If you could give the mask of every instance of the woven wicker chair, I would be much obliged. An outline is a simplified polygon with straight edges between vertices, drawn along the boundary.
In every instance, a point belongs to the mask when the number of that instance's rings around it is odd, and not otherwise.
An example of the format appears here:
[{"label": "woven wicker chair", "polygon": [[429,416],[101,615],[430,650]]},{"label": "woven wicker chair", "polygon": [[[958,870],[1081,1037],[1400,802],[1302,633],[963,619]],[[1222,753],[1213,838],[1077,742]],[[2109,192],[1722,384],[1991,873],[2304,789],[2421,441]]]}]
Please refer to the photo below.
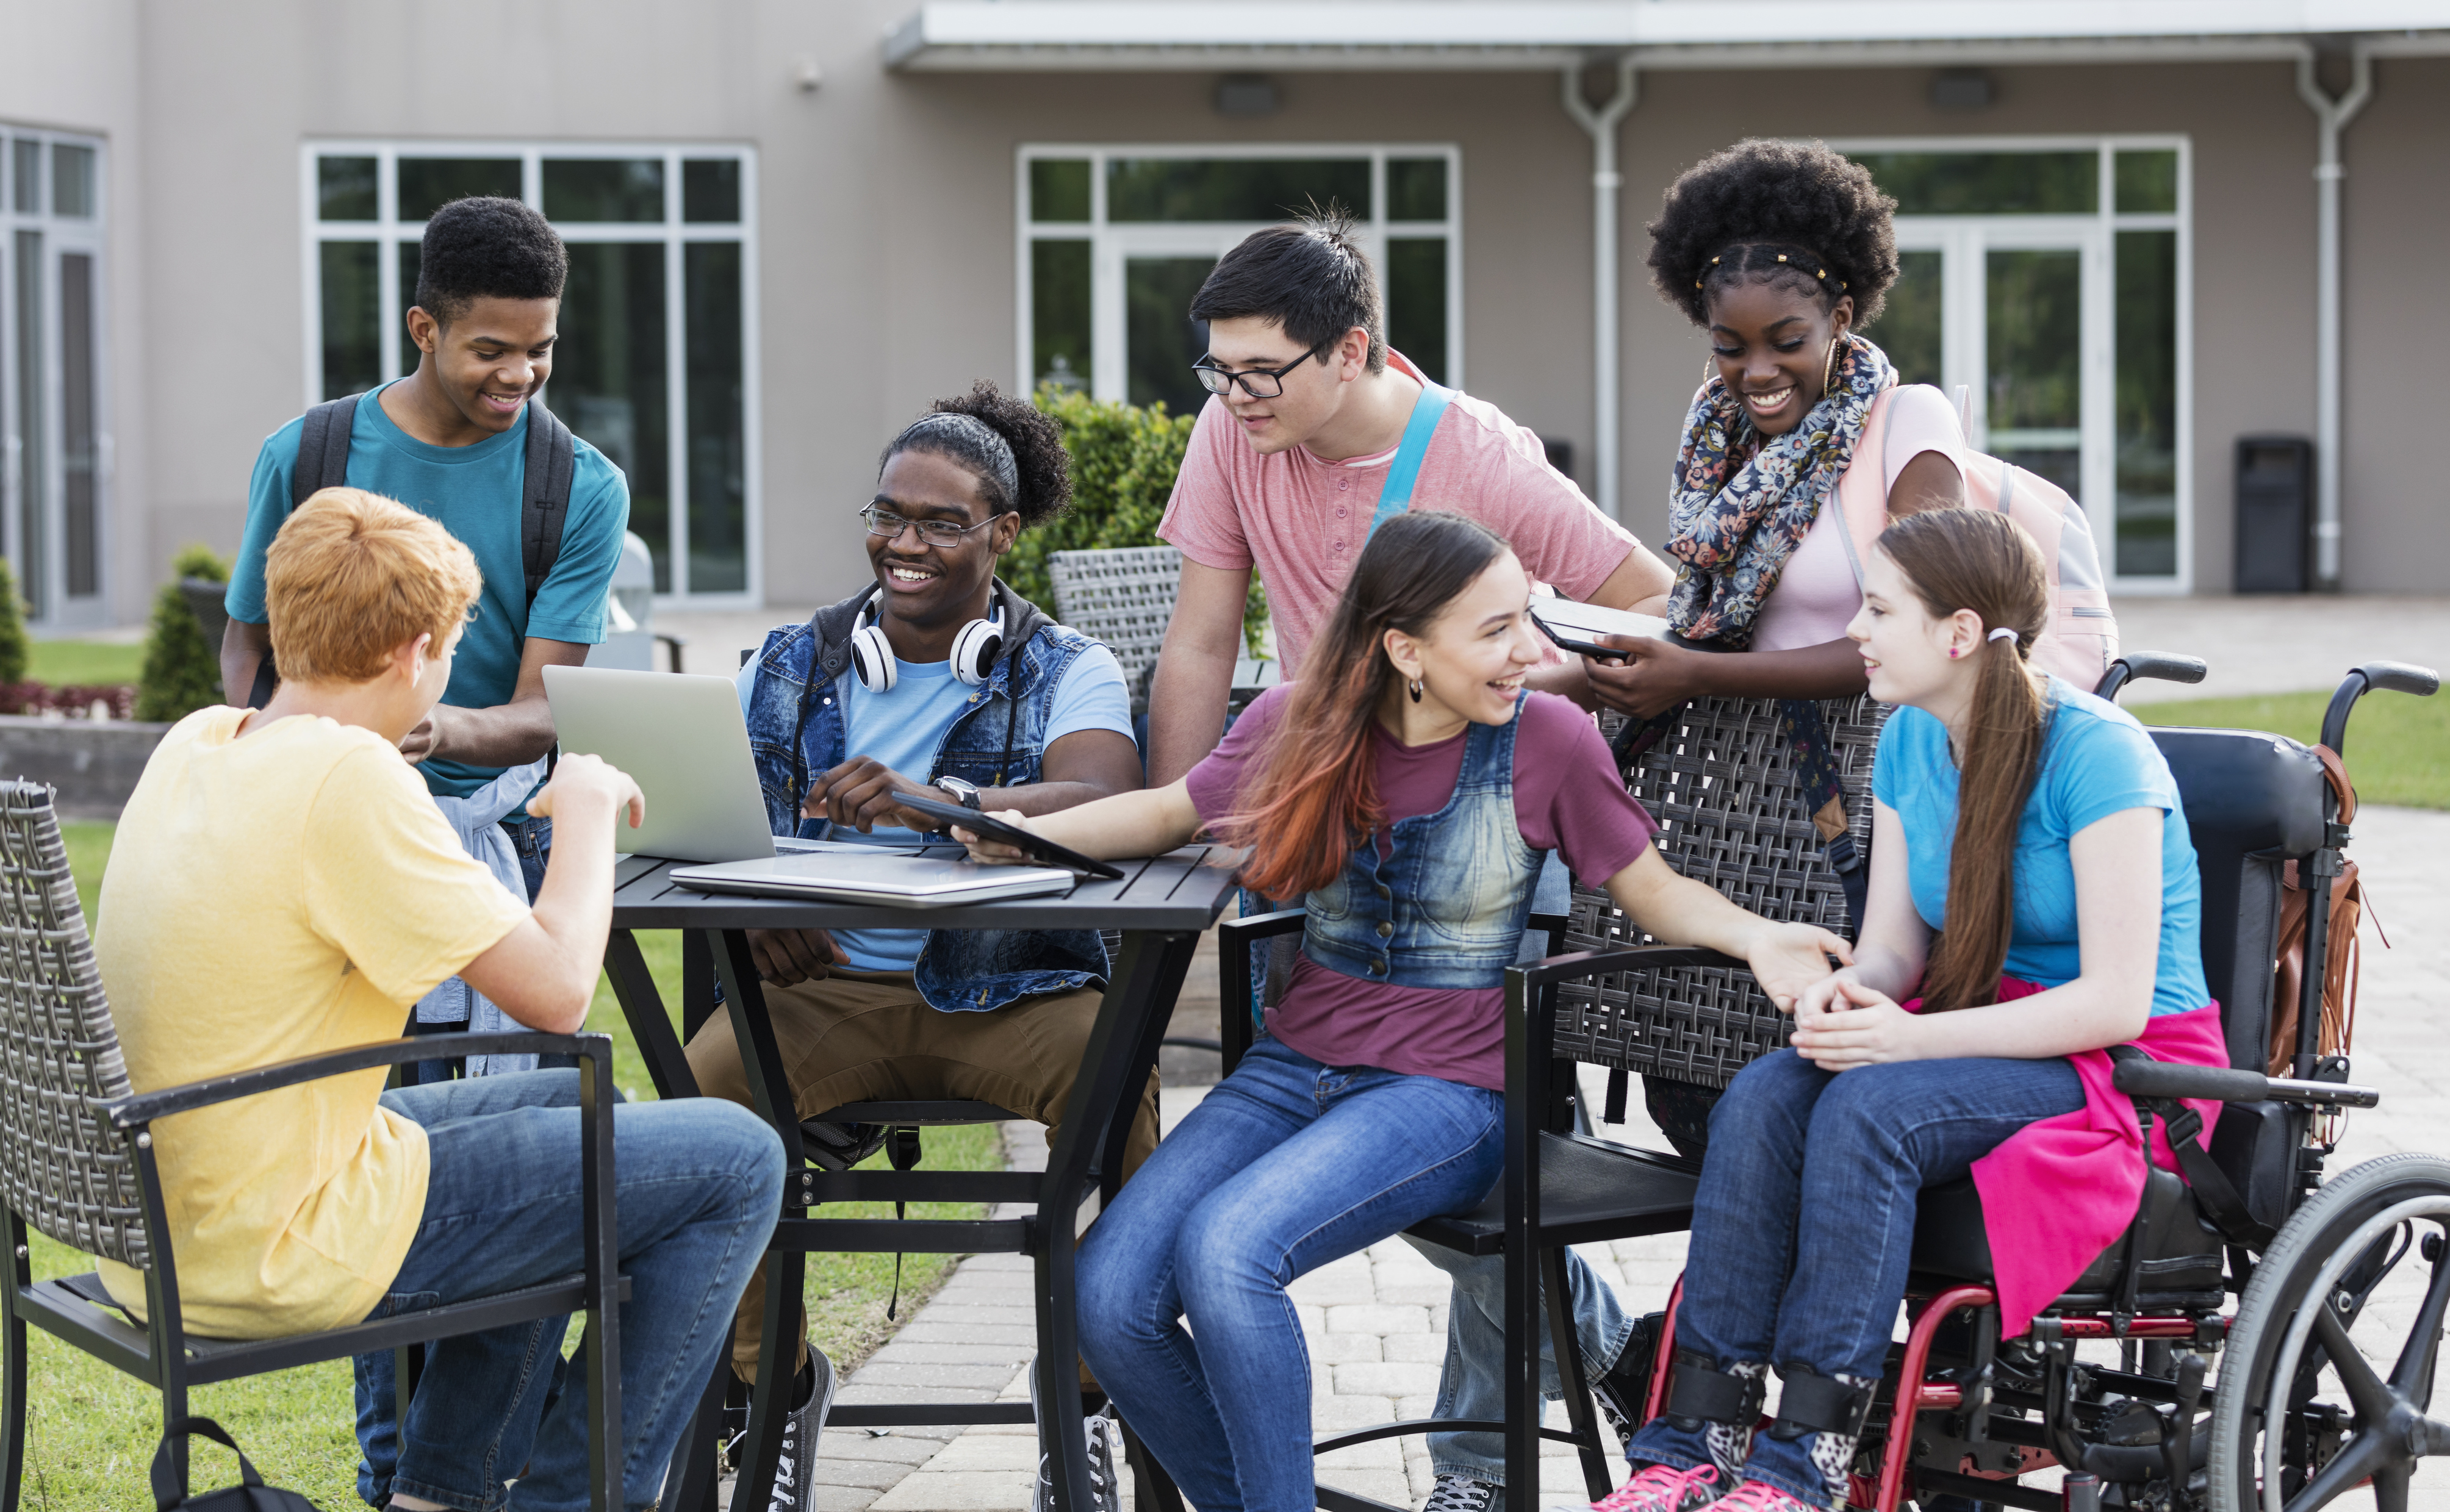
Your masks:
[{"label": "woven wicker chair", "polygon": [[[0,1345],[5,1345],[5,1421],[0,1421],[0,1512],[16,1512],[24,1472],[29,1323],[160,1389],[165,1430],[188,1417],[187,1391],[197,1386],[582,1310],[593,1315],[587,1337],[593,1506],[619,1506],[621,1451],[616,1300],[627,1298],[628,1281],[615,1275],[610,1038],[529,1033],[438,1036],[365,1045],[142,1095],[132,1093],[47,786],[0,781],[0,1185],[12,1268],[0,1295]],[[536,1052],[578,1053],[581,1072],[587,1267],[584,1275],[498,1295],[307,1335],[243,1341],[204,1339],[185,1331],[173,1254],[154,1241],[166,1228],[150,1126],[160,1118],[337,1075],[437,1058]],[[147,1322],[139,1326],[108,1296],[96,1273],[36,1282],[31,1275],[28,1226],[63,1244],[143,1272]],[[178,1486],[185,1495],[188,1462],[183,1434],[167,1441]]]},{"label": "woven wicker chair", "polygon": [[1173,614],[1180,576],[1182,554],[1170,545],[1150,547],[1054,552],[1047,558],[1057,617],[1067,627],[1107,645],[1120,663],[1127,687],[1132,690],[1134,718],[1146,712],[1149,680]]}]

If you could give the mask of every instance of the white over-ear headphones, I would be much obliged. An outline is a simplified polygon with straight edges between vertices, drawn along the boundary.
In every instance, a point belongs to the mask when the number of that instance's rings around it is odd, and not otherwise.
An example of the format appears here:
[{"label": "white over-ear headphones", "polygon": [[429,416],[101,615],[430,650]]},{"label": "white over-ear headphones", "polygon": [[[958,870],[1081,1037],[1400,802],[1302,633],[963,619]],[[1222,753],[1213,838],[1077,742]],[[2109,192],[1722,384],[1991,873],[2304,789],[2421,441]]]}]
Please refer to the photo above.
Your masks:
[{"label": "white over-ear headphones", "polygon": [[[890,691],[898,676],[896,656],[884,631],[874,622],[882,590],[877,591],[861,610],[850,644],[853,669],[862,687],[873,691]],[[990,618],[968,621],[957,634],[950,659],[956,678],[965,686],[983,686],[1004,643],[1000,606]]]}]

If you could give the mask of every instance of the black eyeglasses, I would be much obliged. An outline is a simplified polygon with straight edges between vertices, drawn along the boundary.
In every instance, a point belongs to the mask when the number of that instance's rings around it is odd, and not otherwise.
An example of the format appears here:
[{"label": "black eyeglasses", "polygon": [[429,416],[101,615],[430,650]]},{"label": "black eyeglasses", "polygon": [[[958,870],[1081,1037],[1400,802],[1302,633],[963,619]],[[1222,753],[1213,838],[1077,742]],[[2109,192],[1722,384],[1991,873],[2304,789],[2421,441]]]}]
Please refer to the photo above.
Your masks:
[{"label": "black eyeglasses", "polygon": [[1254,368],[1237,372],[1222,368],[1209,359],[1194,364],[1193,369],[1203,387],[1213,394],[1223,395],[1238,383],[1248,397],[1264,399],[1281,396],[1283,389],[1282,378],[1317,357],[1334,343],[1332,339],[1318,344],[1294,360],[1275,369]]},{"label": "black eyeglasses", "polygon": [[910,519],[872,502],[857,512],[866,522],[868,533],[890,540],[899,538],[906,528],[915,528],[923,543],[942,548],[958,547],[971,533],[994,524],[995,517],[967,526],[960,526],[941,519]]}]

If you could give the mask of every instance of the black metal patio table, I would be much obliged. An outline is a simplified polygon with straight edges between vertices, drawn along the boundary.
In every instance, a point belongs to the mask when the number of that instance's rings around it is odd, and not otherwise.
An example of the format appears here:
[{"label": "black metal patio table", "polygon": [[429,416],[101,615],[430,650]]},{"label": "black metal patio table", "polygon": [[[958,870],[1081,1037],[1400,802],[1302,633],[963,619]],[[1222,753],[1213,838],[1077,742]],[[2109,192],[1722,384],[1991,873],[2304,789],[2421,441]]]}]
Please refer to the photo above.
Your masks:
[{"label": "black metal patio table", "polygon": [[[671,862],[634,856],[618,863],[606,969],[660,1098],[699,1095],[681,1046],[714,1012],[719,982],[760,1115],[778,1130],[788,1157],[784,1211],[771,1242],[761,1351],[732,1505],[767,1506],[785,1425],[776,1363],[792,1359],[794,1340],[783,1338],[787,1300],[802,1293],[805,1253],[831,1251],[1023,1252],[1034,1257],[1038,1388],[1046,1423],[1075,1426],[1040,1439],[1054,1462],[1057,1512],[1089,1506],[1073,1281],[1074,1240],[1089,1192],[1112,1200],[1138,1093],[1149,1077],[1198,938],[1234,897],[1236,850],[1194,844],[1153,859],[1120,862],[1121,881],[1081,879],[1065,894],[925,910],[692,891],[671,880]],[[914,927],[1120,930],[1122,943],[1045,1172],[832,1171],[810,1169],[746,934],[749,929]],[[715,1447],[730,1372],[728,1348],[668,1479],[665,1504],[681,1512],[712,1512]],[[826,1425],[839,1428],[1031,1423],[1032,1407],[1024,1403],[836,1405]],[[810,1218],[807,1211],[826,1202],[915,1201],[1035,1204],[1028,1217],[969,1221]],[[637,929],[684,930],[682,1029],[677,1037],[633,936]],[[832,1112],[881,1124],[941,1117],[944,1103],[859,1104]]]}]

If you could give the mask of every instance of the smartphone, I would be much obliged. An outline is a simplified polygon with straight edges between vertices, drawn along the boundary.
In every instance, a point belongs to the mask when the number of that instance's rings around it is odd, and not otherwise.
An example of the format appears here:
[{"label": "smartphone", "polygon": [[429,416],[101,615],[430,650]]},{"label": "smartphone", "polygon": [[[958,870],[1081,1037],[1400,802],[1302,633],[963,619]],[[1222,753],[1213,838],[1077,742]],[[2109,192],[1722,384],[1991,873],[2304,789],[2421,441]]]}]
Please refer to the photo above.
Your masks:
[{"label": "smartphone", "polygon": [[1670,635],[1670,627],[1663,618],[1560,599],[1534,598],[1530,610],[1536,623],[1553,643],[1569,651],[1600,658],[1622,658],[1626,652],[1602,644],[1598,637],[1607,635],[1663,640]]}]

